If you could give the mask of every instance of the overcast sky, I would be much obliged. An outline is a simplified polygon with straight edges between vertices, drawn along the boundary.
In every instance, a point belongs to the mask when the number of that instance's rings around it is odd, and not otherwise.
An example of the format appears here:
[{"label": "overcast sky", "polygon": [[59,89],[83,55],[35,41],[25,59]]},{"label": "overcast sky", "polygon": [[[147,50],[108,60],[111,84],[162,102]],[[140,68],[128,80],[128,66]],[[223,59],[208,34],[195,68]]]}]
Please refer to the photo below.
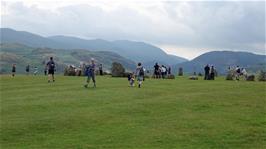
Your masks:
[{"label": "overcast sky", "polygon": [[234,50],[247,51],[260,54],[265,54],[266,50],[265,37],[265,1],[221,1],[217,2],[205,1],[174,1],[152,0],[143,1],[139,0],[43,0],[1,0],[1,27],[7,27],[19,30],[23,30],[39,34],[44,36],[61,35],[70,35],[90,39],[99,38],[109,40],[116,40],[121,39],[139,41],[143,41],[158,46],[168,53],[173,54],[191,59],[207,51],[220,50]]}]

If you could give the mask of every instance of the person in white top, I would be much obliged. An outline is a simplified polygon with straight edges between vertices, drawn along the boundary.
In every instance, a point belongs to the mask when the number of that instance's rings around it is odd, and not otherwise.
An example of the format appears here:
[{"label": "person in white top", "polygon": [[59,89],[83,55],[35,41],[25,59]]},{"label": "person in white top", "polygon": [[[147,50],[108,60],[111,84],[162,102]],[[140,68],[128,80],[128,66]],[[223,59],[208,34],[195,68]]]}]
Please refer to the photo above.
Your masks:
[{"label": "person in white top", "polygon": [[166,73],[166,69],[164,65],[163,64],[161,68],[162,70],[162,78],[165,78]]},{"label": "person in white top", "polygon": [[246,80],[248,76],[248,74],[245,68],[242,68],[241,74],[242,72],[242,74],[245,78]]}]

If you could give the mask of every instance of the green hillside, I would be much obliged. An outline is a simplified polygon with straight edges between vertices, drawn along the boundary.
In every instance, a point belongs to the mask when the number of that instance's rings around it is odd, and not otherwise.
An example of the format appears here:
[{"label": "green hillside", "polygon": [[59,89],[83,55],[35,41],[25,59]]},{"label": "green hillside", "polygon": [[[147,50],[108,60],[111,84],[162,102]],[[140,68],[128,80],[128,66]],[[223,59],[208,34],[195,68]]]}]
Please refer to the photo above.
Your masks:
[{"label": "green hillside", "polygon": [[[1,34],[0,38],[1,43],[18,43],[26,45],[33,47],[46,47],[58,49],[84,49],[92,51],[107,51],[114,52],[122,56],[135,62],[135,63],[140,62],[144,64],[148,64],[152,61],[161,61],[163,64],[172,65],[187,61],[187,59],[173,55],[169,55],[159,48],[150,44],[142,42],[123,40],[109,41],[101,39],[94,39],[88,40],[70,36],[63,36],[61,35],[57,36],[45,37],[25,31],[18,31],[8,28],[0,28],[0,34]],[[153,66],[153,64],[148,66]]]},{"label": "green hillside", "polygon": [[11,65],[14,63],[17,64],[18,73],[25,73],[25,67],[29,64],[32,68],[36,66],[38,67],[40,71],[44,71],[43,70],[45,66],[45,61],[48,61],[50,56],[54,57],[57,64],[57,72],[62,73],[64,69],[67,65],[74,65],[79,66],[81,62],[89,62],[90,58],[94,58],[98,64],[102,63],[105,70],[110,70],[112,62],[116,61],[122,64],[126,69],[130,70],[134,69],[135,65],[133,61],[127,59],[115,53],[106,51],[99,51],[77,50],[65,50],[61,49],[41,48],[35,48],[26,46],[21,44],[13,43],[2,43],[0,46],[0,64],[1,68],[0,73],[9,73],[11,69]]},{"label": "green hillside", "polygon": [[17,76],[13,78],[9,76],[2,76],[0,81],[1,87],[1,149],[35,149],[40,148],[67,149],[97,149],[101,148],[116,149],[218,149],[263,149],[266,145],[266,118],[266,94],[266,84],[262,82],[226,81],[222,77],[214,81],[206,81],[202,80],[194,81],[183,78],[178,78],[174,80],[163,80],[147,79],[141,89],[128,87],[127,78],[97,77],[97,88],[83,88],[85,77],[65,77],[56,75],[56,83],[48,83],[45,76]]}]

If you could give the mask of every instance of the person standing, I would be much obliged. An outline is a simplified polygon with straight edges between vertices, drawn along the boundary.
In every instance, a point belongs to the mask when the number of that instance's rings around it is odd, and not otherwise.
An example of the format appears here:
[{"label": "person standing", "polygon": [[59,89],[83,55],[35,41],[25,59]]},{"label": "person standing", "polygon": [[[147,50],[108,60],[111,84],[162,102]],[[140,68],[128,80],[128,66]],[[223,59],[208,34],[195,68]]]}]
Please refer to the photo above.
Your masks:
[{"label": "person standing", "polygon": [[160,65],[159,67],[158,63],[155,63],[154,68],[154,72],[155,78],[159,78],[159,69]]},{"label": "person standing", "polygon": [[171,75],[171,67],[169,65],[168,70],[168,75]]},{"label": "person standing", "polygon": [[163,64],[161,68],[162,78],[165,79],[166,73],[167,71],[165,66]]},{"label": "person standing", "polygon": [[55,70],[55,64],[53,60],[53,57],[50,57],[50,61],[46,64],[48,71],[48,83],[52,82],[51,81],[55,82],[54,74]]},{"label": "person standing", "polygon": [[140,88],[144,79],[144,69],[141,64],[142,63],[138,63],[135,74],[136,74],[138,83],[138,87]]},{"label": "person standing", "polygon": [[44,70],[44,74],[46,77],[47,73],[47,66],[45,66]]},{"label": "person standing", "polygon": [[37,75],[38,71],[38,67],[36,65],[34,68],[34,75]]},{"label": "person standing", "polygon": [[102,77],[103,73],[103,68],[102,64],[100,64],[99,69],[100,74]]},{"label": "person standing", "polygon": [[14,77],[16,72],[16,64],[13,64],[12,67],[12,77]]},{"label": "person standing", "polygon": [[245,78],[246,80],[248,78],[248,74],[245,68],[242,68],[241,73]]},{"label": "person standing", "polygon": [[210,68],[208,64],[204,67],[205,74],[204,79],[205,80],[209,80],[209,74]]},{"label": "person standing", "polygon": [[210,73],[210,80],[214,80],[215,75],[215,71],[214,66],[211,66]]},{"label": "person standing", "polygon": [[239,66],[237,66],[235,70],[236,72],[236,80],[239,81],[239,77],[240,77],[241,70]]},{"label": "person standing", "polygon": [[91,62],[92,63],[86,66],[85,67],[85,73],[87,77],[86,84],[85,83],[84,87],[87,88],[89,84],[91,79],[92,79],[92,80],[94,84],[93,88],[94,86],[94,88],[96,87],[95,72],[95,67],[96,67],[94,59],[92,57]]},{"label": "person standing", "polygon": [[30,67],[30,65],[27,65],[26,68],[26,74],[29,75]]}]

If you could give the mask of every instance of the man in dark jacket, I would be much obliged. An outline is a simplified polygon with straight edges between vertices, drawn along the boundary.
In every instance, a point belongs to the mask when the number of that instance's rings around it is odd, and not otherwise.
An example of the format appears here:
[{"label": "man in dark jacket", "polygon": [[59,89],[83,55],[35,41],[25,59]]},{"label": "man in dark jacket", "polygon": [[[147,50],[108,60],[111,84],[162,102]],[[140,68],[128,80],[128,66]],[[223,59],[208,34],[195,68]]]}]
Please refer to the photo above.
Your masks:
[{"label": "man in dark jacket", "polygon": [[53,57],[50,57],[50,61],[46,64],[46,66],[48,70],[48,83],[52,82],[51,81],[55,82],[54,74],[55,70],[55,64],[53,60]]},{"label": "man in dark jacket", "polygon": [[205,80],[209,80],[209,74],[210,68],[208,64],[204,67],[205,74],[204,79]]}]

